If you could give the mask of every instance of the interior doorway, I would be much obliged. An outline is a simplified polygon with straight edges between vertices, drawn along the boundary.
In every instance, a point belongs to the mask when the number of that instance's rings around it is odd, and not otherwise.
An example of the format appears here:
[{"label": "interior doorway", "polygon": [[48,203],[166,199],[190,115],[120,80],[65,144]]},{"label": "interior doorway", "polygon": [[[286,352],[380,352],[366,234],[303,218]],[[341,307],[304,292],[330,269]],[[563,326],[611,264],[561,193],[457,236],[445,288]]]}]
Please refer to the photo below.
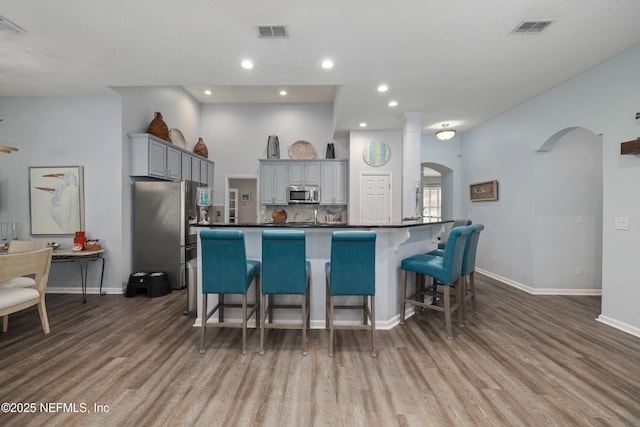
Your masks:
[{"label": "interior doorway", "polygon": [[436,218],[439,214],[441,219],[453,219],[453,200],[454,196],[453,185],[453,170],[441,164],[429,162],[421,163],[421,174],[423,213],[424,217]]},{"label": "interior doorway", "polygon": [[360,222],[364,224],[389,224],[391,221],[391,173],[375,174],[369,174],[363,173],[360,177]]},{"label": "interior doorway", "polygon": [[253,176],[225,176],[225,223],[229,223],[232,221],[239,224],[254,224],[258,222],[257,184],[257,177]]}]

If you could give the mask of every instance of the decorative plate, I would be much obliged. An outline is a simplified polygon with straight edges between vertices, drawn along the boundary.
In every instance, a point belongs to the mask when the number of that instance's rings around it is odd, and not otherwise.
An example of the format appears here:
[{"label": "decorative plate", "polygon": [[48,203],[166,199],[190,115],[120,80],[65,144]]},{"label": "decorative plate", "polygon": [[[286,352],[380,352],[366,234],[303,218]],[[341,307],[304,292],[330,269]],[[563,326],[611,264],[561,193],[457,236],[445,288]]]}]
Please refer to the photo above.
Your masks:
[{"label": "decorative plate", "polygon": [[169,139],[171,143],[181,148],[186,149],[187,149],[187,143],[184,137],[184,136],[180,130],[176,128],[173,128],[169,130]]},{"label": "decorative plate", "polygon": [[387,163],[390,157],[391,153],[390,149],[388,145],[382,142],[376,141],[372,141],[364,147],[363,152],[363,157],[365,162],[369,165],[375,167],[379,167]]},{"label": "decorative plate", "polygon": [[312,144],[307,141],[301,140],[295,142],[295,143],[288,147],[288,154],[291,159],[312,159],[316,158],[317,154]]}]

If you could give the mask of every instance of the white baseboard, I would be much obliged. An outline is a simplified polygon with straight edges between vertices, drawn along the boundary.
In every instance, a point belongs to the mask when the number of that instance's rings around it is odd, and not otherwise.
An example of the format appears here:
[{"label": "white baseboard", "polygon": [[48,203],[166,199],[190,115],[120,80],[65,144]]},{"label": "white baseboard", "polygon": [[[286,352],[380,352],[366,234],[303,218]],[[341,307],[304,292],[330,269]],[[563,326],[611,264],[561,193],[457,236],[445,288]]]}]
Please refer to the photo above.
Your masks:
[{"label": "white baseboard", "polygon": [[640,338],[640,328],[630,325],[600,314],[596,319],[597,321],[617,329],[635,336]]},{"label": "white baseboard", "polygon": [[[82,289],[78,287],[47,287],[46,294],[57,294],[61,293],[70,294],[82,294]],[[102,291],[108,294],[123,294],[124,290],[120,287],[116,288],[109,288],[103,287]],[[86,289],[87,295],[100,293],[100,289],[92,287]]]},{"label": "white baseboard", "polygon": [[534,288],[483,269],[476,268],[477,272],[484,275],[533,295],[563,295],[586,296],[602,296],[602,289],[578,289],[556,288]]}]

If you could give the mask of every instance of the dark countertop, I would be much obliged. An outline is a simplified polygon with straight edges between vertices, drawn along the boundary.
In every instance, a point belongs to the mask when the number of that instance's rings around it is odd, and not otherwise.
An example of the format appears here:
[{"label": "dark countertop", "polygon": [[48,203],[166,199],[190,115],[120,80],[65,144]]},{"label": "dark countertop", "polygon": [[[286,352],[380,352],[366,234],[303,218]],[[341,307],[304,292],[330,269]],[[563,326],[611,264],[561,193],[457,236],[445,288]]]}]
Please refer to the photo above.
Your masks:
[{"label": "dark countertop", "polygon": [[453,222],[453,220],[431,221],[433,222],[418,220],[407,220],[386,224],[337,224],[333,223],[329,224],[319,223],[317,225],[311,222],[270,223],[229,223],[191,224],[195,227],[210,228],[300,228],[307,228],[322,229],[326,228],[339,229],[351,228],[354,229],[361,228],[372,229],[376,228],[381,229],[407,228],[419,226],[444,224]]}]

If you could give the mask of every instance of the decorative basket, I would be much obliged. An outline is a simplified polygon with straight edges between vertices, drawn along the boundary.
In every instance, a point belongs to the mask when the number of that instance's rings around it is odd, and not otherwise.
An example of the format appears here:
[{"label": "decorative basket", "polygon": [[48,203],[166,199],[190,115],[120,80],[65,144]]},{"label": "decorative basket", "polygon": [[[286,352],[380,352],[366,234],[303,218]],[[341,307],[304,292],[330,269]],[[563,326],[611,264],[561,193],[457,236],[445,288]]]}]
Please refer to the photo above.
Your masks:
[{"label": "decorative basket", "polygon": [[274,210],[272,213],[272,218],[274,223],[286,223],[287,218],[287,214],[286,210]]},{"label": "decorative basket", "polygon": [[208,149],[207,147],[203,141],[202,137],[200,137],[197,143],[194,147],[193,152],[198,155],[204,158],[208,158]]},{"label": "decorative basket", "polygon": [[147,132],[150,134],[166,141],[170,141],[169,134],[169,129],[167,125],[164,121],[161,112],[155,112],[155,117],[150,123]]}]

